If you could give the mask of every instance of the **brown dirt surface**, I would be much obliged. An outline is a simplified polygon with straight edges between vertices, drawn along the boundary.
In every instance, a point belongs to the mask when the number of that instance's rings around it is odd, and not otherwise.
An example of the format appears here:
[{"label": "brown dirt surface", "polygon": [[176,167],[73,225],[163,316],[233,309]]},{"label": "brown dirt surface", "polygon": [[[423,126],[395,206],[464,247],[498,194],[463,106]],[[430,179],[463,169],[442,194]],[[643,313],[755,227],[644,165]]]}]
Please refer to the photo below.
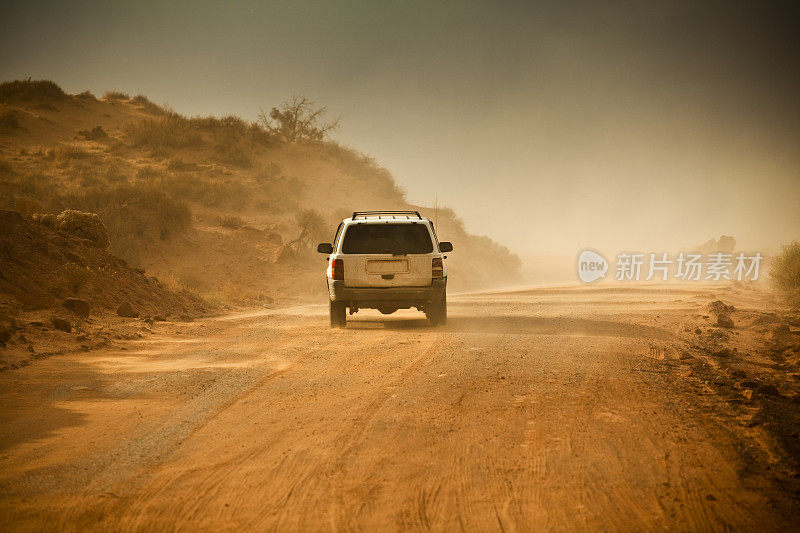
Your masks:
[{"label": "brown dirt surface", "polygon": [[[252,311],[180,324],[156,322],[150,335],[105,348],[44,359],[0,376],[0,529],[121,530],[186,529],[329,530],[422,529],[447,530],[784,530],[796,527],[799,506],[796,418],[798,399],[797,323],[793,317],[771,312],[763,294],[735,287],[567,287],[451,295],[449,325],[432,329],[420,314],[408,311],[386,316],[364,311],[350,317],[346,330],[327,328],[327,307],[318,305]],[[706,307],[716,299],[733,306],[734,329],[718,328]]]}]

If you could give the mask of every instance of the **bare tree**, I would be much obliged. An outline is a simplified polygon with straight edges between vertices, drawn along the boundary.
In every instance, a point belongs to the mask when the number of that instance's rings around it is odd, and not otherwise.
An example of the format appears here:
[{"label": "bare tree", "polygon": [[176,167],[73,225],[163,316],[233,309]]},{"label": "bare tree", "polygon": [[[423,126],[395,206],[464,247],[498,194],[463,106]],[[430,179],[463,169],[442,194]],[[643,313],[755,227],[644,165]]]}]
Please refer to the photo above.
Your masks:
[{"label": "bare tree", "polygon": [[339,118],[326,122],[320,122],[327,109],[326,107],[314,108],[314,102],[303,96],[294,96],[291,101],[283,103],[280,108],[273,107],[268,116],[262,109],[258,120],[268,131],[281,137],[284,141],[292,143],[301,142],[318,142],[323,141],[327,134],[332,131],[338,129],[340,122]]},{"label": "bare tree", "polygon": [[295,252],[300,253],[306,252],[314,248],[319,240],[324,239],[326,228],[324,219],[319,213],[312,209],[303,209],[295,216],[295,222],[299,228],[300,232],[297,238],[287,243],[287,246]]}]

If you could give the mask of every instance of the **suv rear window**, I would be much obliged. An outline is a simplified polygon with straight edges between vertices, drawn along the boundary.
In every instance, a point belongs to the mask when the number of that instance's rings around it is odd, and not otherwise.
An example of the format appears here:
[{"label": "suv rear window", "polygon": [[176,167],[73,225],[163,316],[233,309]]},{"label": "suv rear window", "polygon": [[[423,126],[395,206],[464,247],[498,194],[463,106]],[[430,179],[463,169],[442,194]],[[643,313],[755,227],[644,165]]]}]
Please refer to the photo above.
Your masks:
[{"label": "suv rear window", "polygon": [[342,254],[427,254],[433,252],[433,244],[428,230],[423,224],[395,224],[381,223],[379,224],[359,224],[349,226],[344,236],[342,247]]}]

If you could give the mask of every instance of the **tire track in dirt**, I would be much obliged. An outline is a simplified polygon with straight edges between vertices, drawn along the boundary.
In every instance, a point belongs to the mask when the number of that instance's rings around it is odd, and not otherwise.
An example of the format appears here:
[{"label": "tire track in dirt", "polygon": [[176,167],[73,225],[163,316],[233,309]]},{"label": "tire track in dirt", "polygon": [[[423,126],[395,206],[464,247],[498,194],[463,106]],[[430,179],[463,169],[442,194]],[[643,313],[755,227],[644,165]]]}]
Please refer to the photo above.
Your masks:
[{"label": "tire track in dirt", "polygon": [[[641,305],[629,293],[614,307],[613,292],[601,291],[603,306],[592,306],[593,292],[528,292],[489,307],[467,299],[455,306],[451,326],[432,329],[410,314],[354,320],[345,330],[328,330],[324,316],[293,311],[280,314],[251,313],[214,322],[178,347],[158,344],[161,356],[119,354],[120,373],[106,372],[108,383],[142,401],[143,422],[115,434],[107,405],[128,405],[112,396],[84,399],[84,408],[96,408],[99,414],[82,422],[78,432],[109,448],[60,451],[59,433],[24,445],[30,453],[11,448],[5,463],[20,472],[35,472],[14,487],[13,502],[4,498],[0,528],[14,522],[37,528],[140,530],[166,529],[345,530],[454,530],[475,531],[789,528],[791,497],[779,491],[764,471],[742,476],[741,441],[712,408],[710,391],[680,375],[673,334],[693,307],[679,308],[670,292],[643,292]],[[144,454],[123,464],[109,467],[107,449]],[[39,374],[56,363],[20,370],[49,381],[68,374]],[[46,476],[54,481],[48,486],[30,482]],[[132,376],[136,382],[126,388],[119,384]],[[140,375],[140,366],[153,369],[151,374]]]},{"label": "tire track in dirt", "polygon": [[[264,449],[254,448],[245,453],[239,452],[229,459],[220,463],[215,461],[213,466],[205,465],[206,473],[202,475],[200,470],[194,467],[191,456],[169,465],[153,475],[153,481],[139,491],[136,506],[124,513],[142,517],[129,526],[136,529],[154,518],[152,511],[158,513],[158,509],[148,511],[150,501],[159,502],[169,496],[172,487],[188,476],[196,484],[204,488],[201,492],[193,494],[191,499],[179,504],[178,508],[172,508],[173,517],[178,516],[190,521],[195,520],[219,495],[219,489],[241,475],[243,467],[264,455]],[[315,356],[323,353],[341,355],[342,346],[331,346],[332,339],[315,345],[292,365],[262,378],[240,394],[232,398],[223,409],[219,410],[192,434],[196,436],[208,427],[218,423],[220,418],[229,416],[231,408],[241,409],[251,397],[262,394],[266,386],[276,378],[294,372],[303,372],[305,364],[315,360]],[[310,482],[314,476],[312,471],[321,465],[294,463],[291,456],[286,456],[271,470],[274,475],[283,470],[291,470],[293,479],[288,481],[290,489],[284,500],[289,500],[293,495],[291,487]],[[371,345],[347,346],[345,359],[352,359],[357,352],[365,349],[379,351],[384,342],[388,332],[370,340]],[[308,346],[308,332],[302,327],[292,332],[285,342],[284,349],[292,349],[295,345]],[[264,510],[280,524],[280,513],[270,513],[270,509],[279,510],[285,507],[285,501],[280,505],[265,505]],[[329,363],[329,358],[323,358],[323,364]],[[394,349],[388,346],[383,351]],[[199,474],[200,479],[194,479]]]},{"label": "tire track in dirt", "polygon": [[[276,468],[275,473],[286,475],[279,470],[290,470],[291,483],[299,483],[296,479],[300,471],[307,489],[292,506],[270,503],[251,524],[255,526],[267,519],[280,526],[285,526],[284,521],[296,506],[327,506],[330,510],[328,515],[332,528],[353,522],[351,516],[358,516],[363,509],[362,503],[353,511],[352,505],[344,503],[353,501],[351,490],[344,482],[348,456],[352,455],[369,429],[370,422],[386,403],[394,396],[394,391],[430,359],[438,349],[438,334],[426,335],[421,347],[416,343],[408,344],[397,332],[379,330],[368,333],[372,336],[378,334],[378,339],[368,339],[374,346],[370,353],[370,364],[384,362],[388,354],[402,360],[407,354],[417,357],[395,369],[393,364],[386,368],[387,363],[371,366],[370,389],[362,389],[352,405],[348,405],[339,424],[326,440],[324,456],[315,464],[289,464],[290,468]],[[348,348],[344,354],[341,347],[336,354],[336,360],[347,360],[364,353],[364,345]],[[422,349],[422,355],[406,353],[412,349]],[[349,509],[353,513],[348,520],[348,512],[341,509]],[[328,501],[320,501],[320,495],[325,495]],[[343,493],[348,493],[348,498],[342,498]]]},{"label": "tire track in dirt", "polygon": [[[123,444],[124,450],[114,450],[114,455],[138,455],[138,464],[147,466],[148,472],[143,476],[141,470],[135,467],[131,473],[131,465],[124,465],[118,469],[113,461],[108,461],[101,477],[110,480],[103,483],[109,486],[129,485],[124,478],[135,478],[132,482],[138,484],[158,476],[164,464],[179,446],[230,408],[254,389],[276,379],[325,350],[324,344],[301,350],[294,350],[290,348],[308,335],[297,327],[284,333],[289,346],[277,348],[273,359],[282,359],[281,368],[262,372],[252,370],[243,375],[242,369],[216,371],[210,378],[211,386],[204,386],[202,393],[151,431]],[[129,493],[130,489],[117,490],[126,495],[100,502],[100,510],[89,510],[90,514],[110,512],[119,515],[125,514],[140,503]],[[230,342],[232,333],[229,329],[226,334],[210,336],[201,343],[184,348],[185,351],[210,353],[220,351]],[[161,337],[147,343],[154,346],[153,356],[169,345],[164,343],[170,339]],[[71,508],[62,518],[62,524],[81,522],[81,516],[74,516]],[[87,500],[100,489],[95,481],[84,489],[84,496]],[[246,323],[237,327],[246,331],[250,327]],[[148,348],[138,350],[141,355],[148,354]],[[290,353],[295,357],[280,357]],[[102,510],[110,505],[111,509]]]}]

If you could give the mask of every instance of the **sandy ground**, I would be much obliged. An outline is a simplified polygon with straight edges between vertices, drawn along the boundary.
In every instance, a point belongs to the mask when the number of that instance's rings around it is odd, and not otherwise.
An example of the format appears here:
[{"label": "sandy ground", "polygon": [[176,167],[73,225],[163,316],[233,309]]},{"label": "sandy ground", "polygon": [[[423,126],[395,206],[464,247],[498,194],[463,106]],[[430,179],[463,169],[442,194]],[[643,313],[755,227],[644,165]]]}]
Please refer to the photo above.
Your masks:
[{"label": "sandy ground", "polygon": [[686,332],[703,321],[703,306],[716,295],[697,290],[565,288],[451,296],[449,325],[431,329],[419,313],[408,311],[388,316],[360,311],[342,331],[327,328],[327,306],[255,311],[185,324],[154,324],[155,335],[114,347],[47,358],[0,375],[0,530],[129,530],[156,529],[361,530],[385,529],[442,530],[789,529],[797,524],[798,500],[787,480],[787,459],[768,431],[751,423],[747,405],[728,402],[694,369],[706,366],[700,354],[688,353]]}]

